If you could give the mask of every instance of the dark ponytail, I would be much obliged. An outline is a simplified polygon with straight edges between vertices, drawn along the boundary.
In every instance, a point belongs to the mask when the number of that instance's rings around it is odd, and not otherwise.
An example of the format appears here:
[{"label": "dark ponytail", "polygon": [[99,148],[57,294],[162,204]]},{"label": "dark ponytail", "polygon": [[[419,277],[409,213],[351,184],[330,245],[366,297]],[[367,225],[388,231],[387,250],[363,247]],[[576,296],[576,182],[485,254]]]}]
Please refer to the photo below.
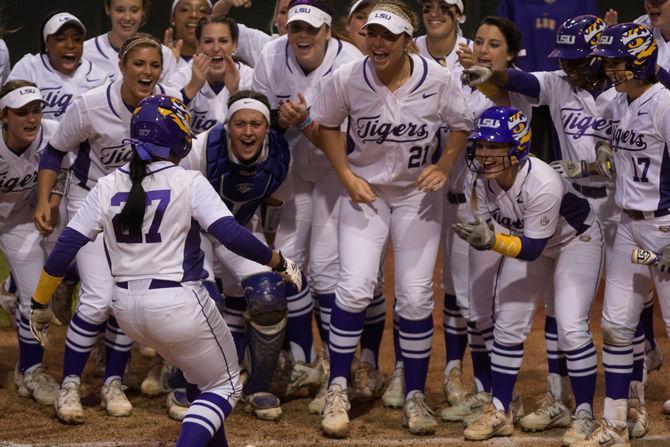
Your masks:
[{"label": "dark ponytail", "polygon": [[147,166],[150,161],[144,161],[136,153],[130,162],[130,171],[129,175],[132,182],[132,187],[129,193],[128,199],[119,216],[119,222],[123,233],[127,232],[129,236],[142,237],[142,227],[147,203],[146,194],[142,184],[143,179],[147,176]]}]

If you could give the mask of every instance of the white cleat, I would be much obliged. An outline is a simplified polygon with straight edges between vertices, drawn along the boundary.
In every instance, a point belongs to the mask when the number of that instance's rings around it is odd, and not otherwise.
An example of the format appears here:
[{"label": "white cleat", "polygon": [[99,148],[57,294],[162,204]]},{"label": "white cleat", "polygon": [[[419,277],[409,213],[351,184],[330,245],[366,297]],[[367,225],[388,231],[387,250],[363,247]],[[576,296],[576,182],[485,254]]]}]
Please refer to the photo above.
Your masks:
[{"label": "white cleat", "polygon": [[373,365],[367,362],[361,362],[353,377],[351,395],[351,400],[368,401],[377,398],[381,396],[384,384],[384,378],[378,369],[374,368]]},{"label": "white cleat", "polygon": [[670,399],[668,400],[666,400],[663,405],[663,413],[667,415],[670,415]]},{"label": "white cleat", "polygon": [[404,367],[397,367],[394,371],[391,377],[388,385],[382,397],[383,406],[391,408],[402,408],[405,403],[405,398],[406,394],[405,392]]},{"label": "white cleat", "polygon": [[448,403],[452,406],[465,399],[469,391],[462,381],[462,371],[460,367],[453,367],[450,371],[443,384],[443,392]]},{"label": "white cleat", "polygon": [[546,393],[545,397],[541,400],[538,408],[533,412],[521,418],[520,423],[521,428],[525,431],[542,431],[554,428],[562,428],[569,427],[572,421],[571,411],[566,404],[559,400],[555,399],[551,393]]},{"label": "white cleat", "polygon": [[452,422],[457,422],[464,421],[464,418],[478,411],[483,406],[491,402],[491,394],[484,392],[475,392],[473,391],[467,395],[465,399],[453,406],[444,408],[441,413],[441,417],[443,421]]},{"label": "white cleat", "polygon": [[279,420],[282,414],[281,404],[279,398],[268,392],[259,392],[248,396],[244,396],[240,399],[244,404],[243,408],[245,412],[253,414],[260,420],[273,421]]},{"label": "white cleat", "polygon": [[637,398],[628,398],[627,415],[627,423],[629,438],[634,439],[644,437],[648,430],[648,414],[645,406],[641,404],[641,401]]},{"label": "white cleat", "polygon": [[83,408],[81,404],[80,393],[80,385],[75,382],[64,382],[61,387],[57,398],[54,404],[57,416],[62,422],[73,424],[80,424],[84,422]]},{"label": "white cleat", "polygon": [[328,361],[319,357],[312,364],[301,361],[295,362],[291,370],[290,380],[286,389],[286,395],[292,395],[299,389],[306,386],[313,387],[319,387],[325,380],[326,382],[329,372],[329,366]]},{"label": "white cleat", "polygon": [[106,410],[109,415],[115,417],[121,417],[130,416],[132,409],[132,405],[125,395],[125,388],[122,384],[120,379],[114,379],[102,387],[101,396],[101,407]]},{"label": "white cleat", "polygon": [[150,370],[147,376],[143,381],[141,385],[141,390],[143,394],[149,397],[156,397],[162,394],[170,393],[171,388],[168,383],[168,380],[173,370],[172,366],[160,358],[160,363],[154,365]]},{"label": "white cleat", "polygon": [[607,421],[603,420],[602,422],[598,423],[592,433],[584,440],[574,443],[569,447],[632,447],[629,441],[628,430],[626,426],[619,428],[610,425]]},{"label": "white cleat", "polygon": [[437,423],[434,416],[434,412],[429,408],[425,401],[425,395],[421,392],[416,392],[410,399],[406,401],[403,412],[402,425],[408,428],[411,433],[417,435],[430,435],[435,433],[437,428]]},{"label": "white cleat", "polygon": [[590,412],[583,410],[579,410],[573,418],[571,425],[562,436],[562,447],[568,447],[578,442],[586,440],[590,434],[594,431],[596,424]]},{"label": "white cleat", "polygon": [[498,410],[494,407],[488,407],[490,408],[475,421],[463,431],[465,440],[482,441],[498,436],[503,436],[507,437],[512,435],[514,431],[513,416],[511,411],[505,412],[502,410]]},{"label": "white cleat", "polygon": [[171,391],[168,395],[166,399],[166,404],[168,412],[169,417],[174,420],[181,421],[183,420],[187,413],[189,408],[189,403],[187,397],[186,390],[182,388],[178,388]]},{"label": "white cleat", "polygon": [[328,436],[336,438],[343,438],[347,436],[349,431],[349,419],[348,412],[350,409],[350,404],[348,399],[347,390],[342,389],[341,385],[333,384],[328,387],[322,414],[321,427],[324,433]]},{"label": "white cleat", "polygon": [[325,403],[326,396],[328,387],[327,386],[327,382],[323,382],[316,395],[313,399],[308,406],[308,412],[311,414],[321,414],[323,410]]},{"label": "white cleat", "polygon": [[17,387],[18,394],[23,397],[30,397],[42,405],[53,405],[58,397],[60,388],[58,384],[50,375],[43,372],[41,367],[36,368],[34,371],[23,374],[20,373],[18,363],[15,369],[15,383]]}]

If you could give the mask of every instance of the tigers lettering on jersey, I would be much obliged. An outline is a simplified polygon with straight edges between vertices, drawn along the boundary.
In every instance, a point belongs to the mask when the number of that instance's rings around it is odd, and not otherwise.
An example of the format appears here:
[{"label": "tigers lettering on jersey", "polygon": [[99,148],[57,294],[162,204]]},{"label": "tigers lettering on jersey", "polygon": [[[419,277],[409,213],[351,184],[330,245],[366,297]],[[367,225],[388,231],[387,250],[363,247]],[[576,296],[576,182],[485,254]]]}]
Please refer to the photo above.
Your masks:
[{"label": "tigers lettering on jersey", "polygon": [[612,139],[613,147],[618,150],[635,151],[641,151],[647,149],[647,143],[645,140],[645,135],[634,130],[617,128],[614,132]]},{"label": "tigers lettering on jersey", "polygon": [[379,144],[386,142],[413,142],[422,140],[428,137],[427,124],[420,125],[412,122],[394,125],[393,123],[388,123],[380,122],[381,114],[371,117],[364,117],[357,119],[358,135],[363,142],[375,142]]},{"label": "tigers lettering on jersey", "polygon": [[73,97],[72,93],[65,93],[60,85],[55,87],[41,87],[40,89],[46,103],[43,110],[43,114],[46,116],[52,115],[55,117],[60,117],[66,110],[72,101]]},{"label": "tigers lettering on jersey", "polygon": [[591,136],[606,139],[610,139],[614,123],[609,119],[594,117],[584,110],[584,107],[562,107],[560,111],[563,127],[565,134],[576,140],[584,136]]},{"label": "tigers lettering on jersey", "polygon": [[20,192],[34,189],[36,185],[37,175],[37,166],[32,173],[29,173],[22,177],[10,177],[9,170],[0,172],[0,193]]}]

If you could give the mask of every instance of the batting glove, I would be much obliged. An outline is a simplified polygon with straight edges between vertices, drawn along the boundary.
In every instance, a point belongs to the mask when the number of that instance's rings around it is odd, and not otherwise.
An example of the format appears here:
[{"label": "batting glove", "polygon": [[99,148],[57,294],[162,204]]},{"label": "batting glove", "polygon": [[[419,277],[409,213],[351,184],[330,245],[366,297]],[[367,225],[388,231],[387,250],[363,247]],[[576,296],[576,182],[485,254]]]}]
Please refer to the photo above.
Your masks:
[{"label": "batting glove", "polygon": [[284,257],[280,250],[279,254],[280,260],[279,264],[272,270],[276,273],[279,274],[283,281],[293,283],[299,291],[302,289],[302,275],[300,270],[296,264],[291,260]]},{"label": "batting glove", "polygon": [[614,170],[613,155],[612,150],[610,146],[607,142],[601,141],[596,144],[596,155],[595,168],[599,175],[603,176],[609,179],[613,179],[615,174]]},{"label": "batting glove", "polygon": [[453,229],[459,237],[469,243],[474,248],[481,251],[486,250],[491,250],[495,243],[495,233],[492,227],[485,221],[478,217],[476,217],[474,222],[467,224],[459,223],[453,224]]},{"label": "batting glove", "polygon": [[30,329],[35,338],[39,341],[42,347],[48,347],[48,338],[47,334],[49,323],[58,326],[62,326],[62,324],[55,316],[50,306],[39,303],[33,299],[31,299],[30,325]]},{"label": "batting glove", "polygon": [[657,266],[660,271],[670,273],[670,243],[662,248],[660,255],[662,255],[658,258],[658,262]]},{"label": "batting glove", "polygon": [[575,162],[571,160],[557,160],[550,163],[551,167],[555,169],[559,174],[568,179],[586,177],[589,175],[588,169],[587,162],[583,160],[578,162]]},{"label": "batting glove", "polygon": [[475,87],[485,82],[491,78],[493,74],[492,70],[486,67],[478,66],[474,66],[463,70],[461,77],[462,83],[471,87]]}]

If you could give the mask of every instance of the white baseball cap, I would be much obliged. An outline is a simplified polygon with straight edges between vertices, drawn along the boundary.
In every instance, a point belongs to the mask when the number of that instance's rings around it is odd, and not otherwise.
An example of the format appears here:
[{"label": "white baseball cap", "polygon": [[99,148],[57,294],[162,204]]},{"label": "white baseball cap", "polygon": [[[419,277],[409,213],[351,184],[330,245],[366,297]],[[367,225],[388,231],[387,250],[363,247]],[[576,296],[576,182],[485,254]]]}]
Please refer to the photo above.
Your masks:
[{"label": "white baseball cap", "polygon": [[367,27],[370,25],[377,24],[387,29],[392,33],[398,35],[406,32],[409,36],[413,36],[414,28],[408,20],[392,11],[389,9],[383,7],[378,9],[377,8],[373,9],[369,15],[366,23],[363,28]]},{"label": "white baseball cap", "polygon": [[5,95],[0,100],[0,110],[4,110],[7,106],[11,109],[18,109],[34,101],[39,101],[43,103],[47,103],[45,102],[38,87],[30,86],[24,86],[11,91]]},{"label": "white baseball cap", "polygon": [[324,11],[312,5],[304,4],[299,4],[289,9],[287,24],[297,21],[303,21],[315,28],[320,28],[323,24],[331,26],[332,22],[332,16]]},{"label": "white baseball cap", "polygon": [[348,14],[348,18],[350,18],[359,8],[363,6],[375,4],[378,0],[359,0],[354,3],[350,9]]},{"label": "white baseball cap", "polygon": [[[464,5],[463,0],[443,0],[443,2],[449,5],[455,5],[459,10],[461,14],[461,16],[459,20],[459,23],[463,24],[466,20],[466,17],[464,13]],[[423,0],[419,1],[423,2]]]},{"label": "white baseball cap", "polygon": [[[178,4],[181,0],[174,0],[171,7],[171,14],[173,14]],[[212,4],[210,0],[206,0],[206,3],[208,4],[210,11],[212,7]]]},{"label": "white baseball cap", "polygon": [[56,33],[64,26],[68,24],[74,25],[80,29],[85,36],[87,32],[83,23],[75,16],[66,12],[56,14],[49,19],[46,23],[43,29],[43,39],[46,44],[47,37]]}]

